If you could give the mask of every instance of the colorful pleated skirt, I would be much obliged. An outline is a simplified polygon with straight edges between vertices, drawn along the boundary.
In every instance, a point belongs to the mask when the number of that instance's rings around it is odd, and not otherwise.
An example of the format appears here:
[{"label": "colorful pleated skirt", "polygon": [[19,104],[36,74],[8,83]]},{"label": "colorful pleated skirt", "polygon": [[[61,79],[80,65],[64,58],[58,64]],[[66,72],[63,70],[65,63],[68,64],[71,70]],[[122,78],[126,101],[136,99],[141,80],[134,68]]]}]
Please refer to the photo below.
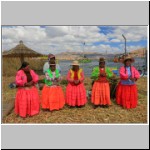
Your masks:
[{"label": "colorful pleated skirt", "polygon": [[120,83],[119,83],[116,90],[116,100],[117,104],[118,104],[124,107],[125,108],[129,109],[130,108],[136,108],[138,100],[137,87],[134,83],[134,85],[123,85]]},{"label": "colorful pleated skirt", "polygon": [[40,100],[37,88],[34,86],[28,88],[27,87],[23,88],[18,88],[16,95],[15,104],[15,113],[20,115],[22,117],[26,117],[27,115],[32,116],[38,114],[40,110]]},{"label": "colorful pleated skirt", "polygon": [[66,104],[68,104],[70,106],[84,106],[86,104],[87,100],[86,95],[86,91],[83,83],[81,83],[78,85],[72,85],[69,83],[66,88]]},{"label": "colorful pleated skirt", "polygon": [[65,99],[63,91],[61,87],[59,86],[50,86],[44,85],[42,92],[42,102],[41,100],[42,108],[45,109],[49,109],[50,111],[62,109],[65,104]]},{"label": "colorful pleated skirt", "polygon": [[91,102],[95,105],[109,105],[111,104],[110,97],[110,90],[109,83],[107,82],[99,82],[95,81],[93,86],[92,91]]}]

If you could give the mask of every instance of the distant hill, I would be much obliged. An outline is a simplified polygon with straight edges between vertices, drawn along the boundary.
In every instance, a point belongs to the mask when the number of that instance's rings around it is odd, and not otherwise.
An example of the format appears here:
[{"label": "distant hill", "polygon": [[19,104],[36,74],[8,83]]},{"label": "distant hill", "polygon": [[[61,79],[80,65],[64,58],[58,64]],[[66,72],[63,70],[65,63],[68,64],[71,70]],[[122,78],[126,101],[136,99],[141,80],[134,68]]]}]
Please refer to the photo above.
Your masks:
[{"label": "distant hill", "polygon": [[[115,54],[117,53],[111,54],[100,53],[94,52],[84,52],[84,54],[81,52],[61,52],[63,53],[56,54],[56,58],[60,60],[77,60],[82,59],[84,55],[87,56],[85,57],[93,60],[95,59],[99,59],[101,57],[105,57],[107,59],[111,59],[115,57],[113,56],[119,55],[121,54]],[[148,48],[139,48],[141,49],[133,50],[129,53],[132,57],[145,57],[145,53],[147,49]]]},{"label": "distant hill", "polygon": [[141,49],[134,50],[129,53],[132,57],[145,57],[145,53],[147,49],[148,48],[139,48]]},{"label": "distant hill", "polygon": [[85,58],[83,57],[85,55],[85,57],[92,60],[97,59],[99,59],[101,57],[111,58],[114,57],[114,54],[106,54],[108,55],[105,54],[93,52],[85,52],[83,56],[83,54],[82,52],[63,52],[55,55],[57,59],[62,60],[77,60]]},{"label": "distant hill", "polygon": [[84,58],[78,54],[73,52],[74,53],[70,52],[63,52],[55,55],[57,59],[62,60],[76,60]]}]

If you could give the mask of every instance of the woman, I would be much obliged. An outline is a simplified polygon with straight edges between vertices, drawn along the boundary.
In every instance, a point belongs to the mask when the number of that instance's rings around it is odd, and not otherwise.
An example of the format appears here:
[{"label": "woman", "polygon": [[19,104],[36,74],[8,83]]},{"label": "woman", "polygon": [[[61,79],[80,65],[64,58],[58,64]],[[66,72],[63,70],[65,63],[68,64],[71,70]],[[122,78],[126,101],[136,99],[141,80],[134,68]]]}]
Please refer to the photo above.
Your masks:
[{"label": "woman", "polygon": [[45,76],[46,76],[45,79],[45,84],[42,91],[42,108],[45,109],[49,109],[51,111],[55,110],[59,110],[59,109],[63,108],[64,104],[65,104],[65,100],[62,88],[59,86],[59,82],[61,79],[60,74],[58,69],[56,69],[56,66],[55,61],[50,61],[50,68],[46,71]]},{"label": "woman", "polygon": [[79,65],[78,61],[74,61],[73,60],[72,67],[68,72],[67,76],[68,84],[66,88],[66,103],[71,107],[76,107],[74,106],[81,107],[85,105],[87,101],[86,95],[86,91],[83,83],[84,79],[84,74],[83,70],[79,67]]},{"label": "woman", "polygon": [[113,74],[110,70],[109,68],[105,67],[105,60],[104,58],[100,58],[99,63],[99,67],[96,67],[93,69],[92,76],[91,78],[94,79],[94,84],[92,88],[92,94],[91,101],[94,105],[94,109],[98,107],[99,106],[101,106],[105,108],[109,106],[111,104],[110,97],[110,90],[109,83],[107,79],[108,78],[112,77],[113,75]]},{"label": "woman", "polygon": [[131,66],[131,65],[134,61],[134,59],[133,58],[128,56],[128,57],[125,58],[123,62],[124,64],[124,66],[120,68],[119,74],[120,72],[120,77],[121,81],[119,83],[117,87],[116,96],[116,100],[117,104],[118,104],[124,107],[125,108],[129,109],[130,108],[136,108],[138,100],[137,89],[137,87],[135,83],[140,77],[140,75],[138,71],[137,71],[135,67]]},{"label": "woman", "polygon": [[[48,57],[48,62],[45,63],[43,67],[43,71],[44,75],[45,73],[49,68],[50,63],[51,61],[55,61],[56,60],[55,55],[51,54],[49,54]],[[56,69],[58,69],[61,74],[61,69],[58,63],[58,59],[56,62]]]},{"label": "woman", "polygon": [[30,63],[24,62],[23,61],[22,65],[18,71],[16,77],[16,84],[18,88],[16,95],[15,104],[15,113],[20,115],[22,117],[26,117],[27,115],[31,116],[35,115],[39,113],[40,105],[40,103],[38,91],[35,85],[38,81],[38,76],[34,71],[30,69],[29,64]]}]

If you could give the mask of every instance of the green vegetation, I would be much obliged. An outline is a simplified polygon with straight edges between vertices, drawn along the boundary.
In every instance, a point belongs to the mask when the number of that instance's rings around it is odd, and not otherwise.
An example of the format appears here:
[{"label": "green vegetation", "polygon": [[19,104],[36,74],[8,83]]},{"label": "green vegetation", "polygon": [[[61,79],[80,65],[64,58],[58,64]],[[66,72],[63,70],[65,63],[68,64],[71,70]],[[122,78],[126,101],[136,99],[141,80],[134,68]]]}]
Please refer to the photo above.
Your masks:
[{"label": "green vegetation", "polygon": [[80,58],[79,63],[89,63],[93,61],[89,59],[88,59],[81,59]]}]

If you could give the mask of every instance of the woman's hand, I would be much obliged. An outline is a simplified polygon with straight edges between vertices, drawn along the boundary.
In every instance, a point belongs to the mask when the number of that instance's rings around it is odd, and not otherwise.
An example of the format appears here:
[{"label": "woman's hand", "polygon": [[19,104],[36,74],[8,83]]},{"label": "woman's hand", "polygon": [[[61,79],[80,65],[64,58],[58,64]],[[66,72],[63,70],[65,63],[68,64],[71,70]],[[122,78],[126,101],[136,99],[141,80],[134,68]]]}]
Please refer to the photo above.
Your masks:
[{"label": "woman's hand", "polygon": [[59,80],[59,78],[53,78],[55,79],[53,80],[58,82]]},{"label": "woman's hand", "polygon": [[31,86],[35,83],[32,81],[25,83],[25,86]]},{"label": "woman's hand", "polygon": [[74,82],[76,85],[79,84],[80,81],[78,80],[74,80]]},{"label": "woman's hand", "polygon": [[136,81],[136,79],[131,77],[129,79],[134,82]]},{"label": "woman's hand", "polygon": [[100,73],[101,78],[102,77],[105,77],[106,75],[106,73]]}]

